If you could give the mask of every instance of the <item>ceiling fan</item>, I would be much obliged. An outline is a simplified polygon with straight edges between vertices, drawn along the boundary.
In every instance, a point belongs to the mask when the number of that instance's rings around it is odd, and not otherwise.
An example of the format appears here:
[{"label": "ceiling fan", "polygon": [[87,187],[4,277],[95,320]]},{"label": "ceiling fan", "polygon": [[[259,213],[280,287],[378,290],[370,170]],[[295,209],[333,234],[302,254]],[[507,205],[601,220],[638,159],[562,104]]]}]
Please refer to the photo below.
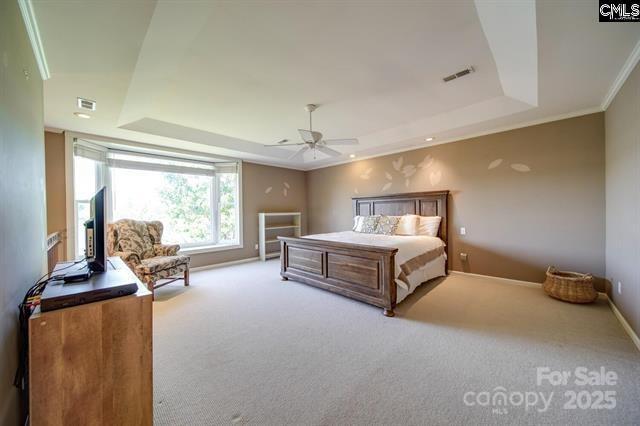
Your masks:
[{"label": "ceiling fan", "polygon": [[301,129],[297,129],[303,142],[291,142],[287,139],[283,139],[275,144],[269,144],[264,146],[304,146],[289,157],[289,159],[301,159],[305,152],[312,150],[315,160],[316,156],[316,151],[322,152],[332,157],[340,156],[341,153],[328,147],[328,145],[343,146],[359,144],[357,139],[338,139],[324,140],[321,132],[312,130],[312,113],[317,109],[317,105],[311,104],[307,104],[304,109],[309,113],[309,130]]}]

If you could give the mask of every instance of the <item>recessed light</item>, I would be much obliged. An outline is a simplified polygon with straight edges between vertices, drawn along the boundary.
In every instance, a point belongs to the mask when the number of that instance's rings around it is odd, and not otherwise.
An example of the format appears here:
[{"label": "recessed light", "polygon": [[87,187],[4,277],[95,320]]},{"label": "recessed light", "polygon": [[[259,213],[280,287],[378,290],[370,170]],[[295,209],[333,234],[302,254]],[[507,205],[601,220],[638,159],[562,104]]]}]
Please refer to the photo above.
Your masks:
[{"label": "recessed light", "polygon": [[434,139],[434,137],[428,137],[424,140],[427,142],[433,141]]},{"label": "recessed light", "polygon": [[354,154],[350,154],[349,156],[350,158],[354,158],[357,156]]},{"label": "recessed light", "polygon": [[89,114],[78,112],[74,112],[74,114],[78,117],[88,119],[92,118],[91,117]]}]

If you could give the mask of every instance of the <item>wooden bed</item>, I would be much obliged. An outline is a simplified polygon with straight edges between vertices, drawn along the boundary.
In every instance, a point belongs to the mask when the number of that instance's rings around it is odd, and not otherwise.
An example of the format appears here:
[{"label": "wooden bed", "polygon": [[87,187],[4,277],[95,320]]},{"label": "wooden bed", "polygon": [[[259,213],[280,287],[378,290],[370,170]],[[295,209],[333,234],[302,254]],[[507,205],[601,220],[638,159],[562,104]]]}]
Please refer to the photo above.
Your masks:
[{"label": "wooden bed", "polygon": [[[393,317],[397,298],[397,285],[395,281],[395,255],[398,249],[383,247],[291,237],[279,237],[281,244],[281,276],[284,281],[289,279],[334,292],[350,298],[381,307],[385,316]],[[445,243],[448,258],[448,191],[437,191],[389,195],[374,197],[353,197],[353,215],[393,215],[416,214],[423,216],[442,216],[438,235]],[[445,273],[448,269],[448,260],[445,264]]]}]

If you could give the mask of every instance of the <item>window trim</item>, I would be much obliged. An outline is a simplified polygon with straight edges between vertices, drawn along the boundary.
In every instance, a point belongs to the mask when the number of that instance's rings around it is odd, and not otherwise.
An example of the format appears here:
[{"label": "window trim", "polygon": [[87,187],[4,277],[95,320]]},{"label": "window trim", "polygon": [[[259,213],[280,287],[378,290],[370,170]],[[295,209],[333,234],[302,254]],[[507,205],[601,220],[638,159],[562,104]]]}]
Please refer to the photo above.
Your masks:
[{"label": "window trim", "polygon": [[227,243],[219,243],[221,244],[206,245],[195,247],[185,247],[180,249],[179,254],[189,255],[223,251],[239,249],[243,249],[243,244]]},{"label": "window trim", "polygon": [[[210,252],[240,249],[244,247],[244,236],[243,227],[244,221],[243,198],[243,162],[239,159],[200,152],[143,143],[77,132],[65,131],[65,161],[66,223],[67,259],[75,259],[76,243],[77,239],[75,226],[76,222],[74,177],[74,139],[87,139],[101,145],[115,145],[124,146],[131,150],[142,154],[149,153],[168,156],[179,159],[189,159],[210,162],[237,162],[238,208],[237,222],[238,234],[238,242],[220,243],[213,245],[209,242],[201,245],[186,247],[179,252],[190,255]],[[105,178],[104,185],[110,185],[110,174],[108,166]],[[111,209],[108,209],[107,221],[111,221]],[[106,202],[111,203],[110,198]],[[216,180],[216,191],[218,190]]]}]

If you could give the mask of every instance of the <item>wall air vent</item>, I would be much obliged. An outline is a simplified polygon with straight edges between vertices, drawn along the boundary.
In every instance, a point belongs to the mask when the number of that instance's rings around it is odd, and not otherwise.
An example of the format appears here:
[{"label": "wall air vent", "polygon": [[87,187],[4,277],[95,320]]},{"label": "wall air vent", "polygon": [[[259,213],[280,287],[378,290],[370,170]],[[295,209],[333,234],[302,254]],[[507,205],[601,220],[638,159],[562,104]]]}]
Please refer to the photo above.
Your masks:
[{"label": "wall air vent", "polygon": [[96,109],[96,102],[94,101],[82,98],[77,98],[77,104],[78,108],[91,111],[95,111]]},{"label": "wall air vent", "polygon": [[475,71],[475,69],[471,66],[469,66],[469,67],[465,69],[445,77],[443,79],[444,82],[448,82],[458,78],[462,77],[471,73]]}]

